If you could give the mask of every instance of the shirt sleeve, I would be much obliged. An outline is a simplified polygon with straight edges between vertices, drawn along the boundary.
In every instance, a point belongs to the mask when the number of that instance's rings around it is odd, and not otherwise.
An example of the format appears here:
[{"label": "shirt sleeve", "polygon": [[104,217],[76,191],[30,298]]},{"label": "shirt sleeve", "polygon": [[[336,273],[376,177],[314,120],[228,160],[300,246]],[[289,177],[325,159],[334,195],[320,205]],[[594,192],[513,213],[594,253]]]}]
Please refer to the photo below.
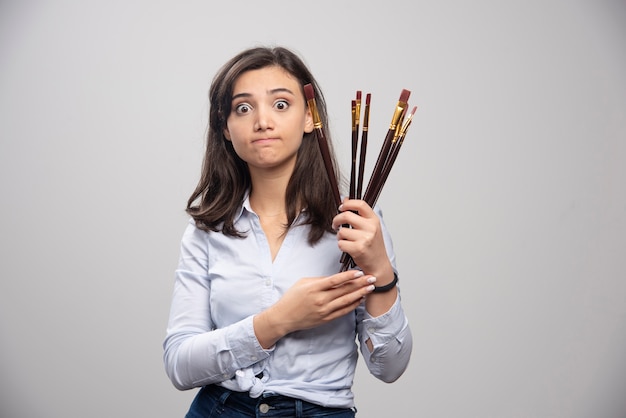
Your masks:
[{"label": "shirt sleeve", "polygon": [[175,282],[166,337],[163,344],[165,370],[173,385],[181,390],[185,390],[231,379],[237,370],[247,368],[266,359],[271,351],[265,350],[260,346],[253,329],[253,316],[216,330],[211,318],[210,299],[211,285],[207,272],[208,254],[205,233],[190,223],[182,237],[180,260],[175,276]]},{"label": "shirt sleeve", "polygon": [[[407,368],[412,350],[412,336],[408,321],[400,302],[400,293],[398,288],[398,296],[394,304],[387,313],[374,318],[368,313],[363,305],[359,309],[358,334],[359,332],[360,349],[367,367],[372,375],[385,382],[390,383],[398,379]],[[366,343],[369,338],[374,349],[371,353]]]},{"label": "shirt sleeve", "polygon": [[[401,303],[400,286],[398,286],[398,295],[393,305],[386,313],[377,317],[372,317],[366,310],[363,303],[357,310],[357,330],[360,343],[360,349],[367,367],[372,375],[385,382],[393,382],[401,376],[408,366],[412,350],[412,336],[408,320],[403,310]],[[375,205],[374,210],[380,219],[386,248],[392,266],[396,269],[396,262],[392,239],[384,221],[382,209]],[[374,349],[371,353],[366,343],[369,338]]]}]

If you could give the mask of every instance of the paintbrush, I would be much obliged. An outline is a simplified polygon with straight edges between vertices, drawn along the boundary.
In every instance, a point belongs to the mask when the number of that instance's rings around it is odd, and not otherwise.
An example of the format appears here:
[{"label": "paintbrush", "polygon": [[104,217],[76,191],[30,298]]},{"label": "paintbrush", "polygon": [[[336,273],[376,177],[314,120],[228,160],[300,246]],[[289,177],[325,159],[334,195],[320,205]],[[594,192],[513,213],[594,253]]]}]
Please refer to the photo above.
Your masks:
[{"label": "paintbrush", "polygon": [[402,121],[408,105],[408,99],[410,95],[410,90],[403,89],[395,108],[390,125],[384,140],[371,176],[363,198],[368,204],[373,207],[371,203],[373,199],[373,195],[380,189],[378,184],[381,179],[382,172],[388,157],[394,140],[398,136],[401,126]]},{"label": "paintbrush", "polygon": [[313,86],[310,83],[303,86],[305,95],[309,109],[311,112],[314,124],[314,130],[326,170],[333,195],[337,207],[341,206],[341,200],[337,183],[337,179],[330,155],[329,148],[324,128],[317,108]]},{"label": "paintbrush", "polygon": [[[303,86],[308,106],[311,112],[314,124],[314,131],[316,135],[321,153],[337,208],[341,205],[341,200],[337,184],[337,180],[331,159],[327,140],[323,125],[316,105],[314,89],[310,83]],[[354,264],[349,254],[343,252],[340,262],[342,263],[342,272],[346,266]]]},{"label": "paintbrush", "polygon": [[378,198],[387,179],[406,136],[407,131],[412,121],[412,119],[417,109],[416,105],[407,117],[403,120],[397,137],[392,141],[392,145],[379,178],[375,187],[371,194],[369,204],[373,207],[376,203]]},{"label": "paintbrush", "polygon": [[356,96],[356,100],[352,100],[352,148],[351,146],[352,156],[350,176],[349,198],[352,199],[356,198],[357,178],[357,159],[359,143],[358,142],[360,119],[361,95],[362,95],[361,91],[357,91]]},{"label": "paintbrush", "polygon": [[364,174],[366,158],[368,134],[370,107],[371,94],[369,92],[366,96],[363,120],[362,133],[360,145],[359,167],[358,174],[356,193],[356,198],[361,200],[363,186]]}]

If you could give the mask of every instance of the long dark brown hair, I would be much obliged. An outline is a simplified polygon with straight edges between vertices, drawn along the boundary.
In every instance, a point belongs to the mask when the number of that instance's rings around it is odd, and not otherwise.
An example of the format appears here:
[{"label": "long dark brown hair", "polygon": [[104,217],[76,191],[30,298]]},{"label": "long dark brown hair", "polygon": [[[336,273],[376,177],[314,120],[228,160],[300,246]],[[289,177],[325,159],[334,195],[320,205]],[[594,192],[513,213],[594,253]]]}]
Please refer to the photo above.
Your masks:
[{"label": "long dark brown hair", "polygon": [[[188,200],[186,212],[193,217],[198,228],[207,231],[220,232],[228,236],[243,237],[246,232],[236,230],[234,223],[246,193],[252,185],[247,165],[236,153],[230,141],[226,140],[224,131],[231,109],[233,86],[238,77],[246,71],[273,66],[281,67],[299,81],[303,99],[304,95],[303,86],[309,83],[314,87],[316,102],[323,126],[328,127],[326,104],[321,89],[305,64],[294,52],[282,47],[254,47],[241,52],[231,59],[218,71],[211,84],[209,95],[210,101],[207,140],[200,181]],[[298,151],[295,167],[287,187],[285,202],[287,217],[286,229],[293,224],[300,208],[306,209],[305,223],[310,225],[308,240],[313,245],[327,232],[332,232],[332,218],[338,213],[317,141],[314,133],[304,133],[302,144]],[[337,174],[337,165],[330,141],[330,134],[326,132],[332,159]]]}]

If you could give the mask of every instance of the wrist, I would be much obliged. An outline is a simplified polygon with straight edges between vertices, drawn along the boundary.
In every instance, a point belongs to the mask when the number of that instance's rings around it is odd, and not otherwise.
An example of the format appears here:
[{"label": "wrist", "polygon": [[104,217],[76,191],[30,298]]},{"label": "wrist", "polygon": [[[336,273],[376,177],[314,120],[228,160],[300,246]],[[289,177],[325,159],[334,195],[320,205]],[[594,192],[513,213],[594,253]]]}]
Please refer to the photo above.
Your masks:
[{"label": "wrist", "polygon": [[278,340],[288,333],[288,331],[284,331],[285,327],[280,325],[280,321],[276,321],[274,316],[270,308],[254,316],[253,321],[254,331],[260,344],[264,349],[268,349],[275,345]]},{"label": "wrist", "polygon": [[393,271],[393,279],[388,283],[383,285],[375,286],[372,292],[375,293],[385,293],[395,288],[398,282],[398,278],[397,274]]},{"label": "wrist", "polygon": [[380,287],[384,287],[390,284],[396,280],[396,273],[391,263],[382,263],[375,268],[367,269],[367,272],[364,268],[364,273],[374,276],[376,278],[376,282],[374,284],[376,288]]}]

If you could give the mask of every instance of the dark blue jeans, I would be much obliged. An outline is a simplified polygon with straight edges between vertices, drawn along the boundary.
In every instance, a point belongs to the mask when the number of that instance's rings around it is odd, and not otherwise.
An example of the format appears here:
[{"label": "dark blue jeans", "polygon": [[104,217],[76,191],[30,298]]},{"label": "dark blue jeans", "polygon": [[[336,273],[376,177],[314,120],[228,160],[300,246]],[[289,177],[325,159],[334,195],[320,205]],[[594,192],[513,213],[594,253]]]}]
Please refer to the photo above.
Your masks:
[{"label": "dark blue jeans", "polygon": [[259,417],[320,418],[324,417],[341,418],[354,418],[356,410],[352,408],[348,409],[342,408],[328,408],[290,397],[272,394],[264,394],[255,399],[250,397],[247,393],[234,392],[217,385],[210,385],[202,388],[196,396],[185,418],[242,418]]}]

